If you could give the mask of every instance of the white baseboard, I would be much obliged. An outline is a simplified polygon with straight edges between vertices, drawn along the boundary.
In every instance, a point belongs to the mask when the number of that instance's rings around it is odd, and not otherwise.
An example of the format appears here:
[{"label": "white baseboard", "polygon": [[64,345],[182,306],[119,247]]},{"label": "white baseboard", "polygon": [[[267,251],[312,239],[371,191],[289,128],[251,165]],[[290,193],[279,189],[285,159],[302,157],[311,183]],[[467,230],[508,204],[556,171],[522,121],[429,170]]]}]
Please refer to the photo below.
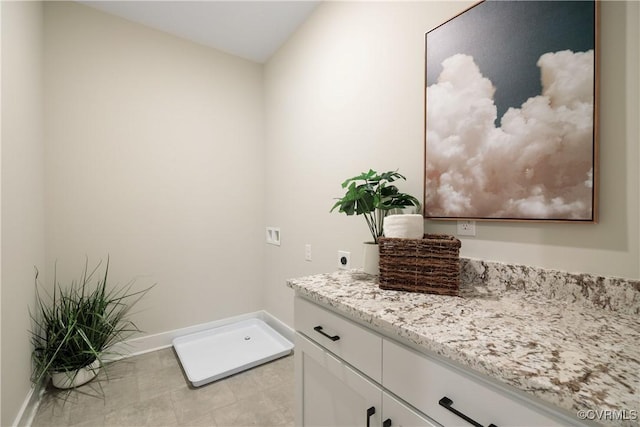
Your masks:
[{"label": "white baseboard", "polygon": [[[192,326],[136,338],[114,346],[113,353],[121,356],[106,357],[106,362],[171,347],[173,339],[182,336],[222,326],[244,320],[255,318],[261,319],[293,344],[295,334],[293,329],[266,311],[262,310],[240,315]],[[30,427],[33,421],[43,393],[42,387],[33,387],[26,397],[21,409],[12,425],[19,427]]]},{"label": "white baseboard", "polygon": [[262,317],[260,317],[261,319],[289,341],[295,344],[295,330],[277,318],[266,311],[260,311]]},{"label": "white baseboard", "polygon": [[41,398],[44,393],[44,390],[39,384],[31,387],[12,425],[16,427],[30,427],[32,424],[36,414]]},{"label": "white baseboard", "polygon": [[[245,320],[255,318],[262,320],[288,340],[294,343],[294,330],[271,314],[263,310],[240,315],[205,323],[155,334],[148,335],[129,340],[121,344],[116,345],[112,350],[114,354],[124,354],[128,357],[137,355],[166,348],[171,347],[173,339],[182,336],[191,334]],[[123,356],[114,356],[106,360],[116,360]]]}]

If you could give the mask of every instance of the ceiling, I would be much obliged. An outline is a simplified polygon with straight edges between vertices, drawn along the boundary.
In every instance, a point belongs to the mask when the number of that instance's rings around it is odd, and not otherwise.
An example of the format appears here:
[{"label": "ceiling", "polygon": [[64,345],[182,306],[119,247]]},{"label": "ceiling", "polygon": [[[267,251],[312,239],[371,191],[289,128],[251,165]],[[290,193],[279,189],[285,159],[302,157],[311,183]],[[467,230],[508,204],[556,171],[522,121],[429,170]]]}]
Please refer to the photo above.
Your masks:
[{"label": "ceiling", "polygon": [[86,0],[78,2],[102,11],[202,44],[221,50],[234,55],[260,63],[267,61],[319,4],[320,0],[278,1],[246,1],[242,0],[228,1],[95,1]]}]

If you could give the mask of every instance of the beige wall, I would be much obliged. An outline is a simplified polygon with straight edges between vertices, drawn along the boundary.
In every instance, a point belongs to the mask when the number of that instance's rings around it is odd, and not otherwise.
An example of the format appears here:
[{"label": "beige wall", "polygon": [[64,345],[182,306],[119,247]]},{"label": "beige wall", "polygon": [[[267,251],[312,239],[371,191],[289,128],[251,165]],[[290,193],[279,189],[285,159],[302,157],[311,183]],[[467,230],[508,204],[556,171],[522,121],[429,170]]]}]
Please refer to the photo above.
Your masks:
[{"label": "beige wall", "polygon": [[[626,97],[627,109],[628,138],[637,142],[636,150],[637,158],[635,165],[636,171],[640,162],[640,120],[637,119],[640,115],[640,108],[638,105],[640,97],[640,78],[638,78],[640,67],[640,43],[637,42],[640,38],[640,2],[632,2],[627,5],[628,10],[626,22],[626,29],[627,33],[626,40],[637,41],[629,44],[627,62],[628,60],[630,72],[626,74],[626,84],[629,95]],[[638,194],[639,205],[640,203],[640,173],[637,174],[635,183],[631,182],[629,187],[636,188]],[[637,264],[640,269],[640,249],[637,254]],[[640,215],[637,215],[638,225],[638,229],[640,234]],[[633,71],[634,66],[636,70],[635,74]],[[634,163],[631,158],[630,163]]]},{"label": "beige wall", "polygon": [[7,426],[12,424],[30,388],[30,346],[28,332],[30,324],[27,306],[33,306],[34,290],[34,265],[44,263],[44,188],[43,176],[44,172],[42,56],[42,4],[38,2],[2,2],[2,110],[1,217],[1,339],[1,425]]},{"label": "beige wall", "polygon": [[134,319],[145,332],[157,333],[262,309],[261,280],[263,252],[263,158],[262,66],[127,21],[72,2],[47,2],[45,6],[45,47],[46,209],[47,269],[50,273],[57,259],[59,277],[68,279],[79,276],[86,254],[92,262],[110,255],[112,282],[121,284],[138,275],[138,286],[158,282],[156,288],[143,300]]},{"label": "beige wall", "polygon": [[[416,195],[422,194],[423,140],[424,33],[468,7],[468,2],[328,2],[321,5],[314,14],[268,63],[265,70],[267,185],[266,222],[282,227],[283,245],[266,251],[266,309],[287,322],[292,322],[291,291],[285,288],[284,281],[289,277],[335,269],[337,249],[350,250],[355,267],[362,264],[362,242],[368,237],[364,219],[329,213],[333,198],[341,195],[339,184],[345,179],[369,168],[384,170],[399,169],[409,180],[401,188]],[[600,164],[600,224],[478,223],[476,238],[463,238],[462,255],[471,257],[574,271],[634,278],[640,277],[639,265],[638,150],[638,5],[634,2],[602,2],[602,24]],[[431,232],[455,233],[455,223],[428,221],[425,228]],[[314,259],[309,263],[304,260],[304,243],[312,244]]]}]

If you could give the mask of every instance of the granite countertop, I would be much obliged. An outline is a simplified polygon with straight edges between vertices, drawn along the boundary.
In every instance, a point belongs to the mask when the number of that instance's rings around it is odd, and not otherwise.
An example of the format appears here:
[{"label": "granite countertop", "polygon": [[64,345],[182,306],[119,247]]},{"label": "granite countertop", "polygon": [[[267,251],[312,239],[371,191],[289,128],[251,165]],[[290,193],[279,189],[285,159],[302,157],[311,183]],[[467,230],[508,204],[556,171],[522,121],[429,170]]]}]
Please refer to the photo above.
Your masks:
[{"label": "granite countertop", "polygon": [[377,279],[358,270],[349,270],[288,280],[287,285],[301,295],[329,307],[346,316],[369,325],[387,335],[396,336],[422,348],[537,397],[575,416],[580,411],[624,411],[626,420],[598,420],[605,425],[640,426],[640,320],[636,314],[589,306],[567,297],[554,298],[547,293],[505,286],[501,288],[465,285],[460,297],[383,290],[378,287]]}]

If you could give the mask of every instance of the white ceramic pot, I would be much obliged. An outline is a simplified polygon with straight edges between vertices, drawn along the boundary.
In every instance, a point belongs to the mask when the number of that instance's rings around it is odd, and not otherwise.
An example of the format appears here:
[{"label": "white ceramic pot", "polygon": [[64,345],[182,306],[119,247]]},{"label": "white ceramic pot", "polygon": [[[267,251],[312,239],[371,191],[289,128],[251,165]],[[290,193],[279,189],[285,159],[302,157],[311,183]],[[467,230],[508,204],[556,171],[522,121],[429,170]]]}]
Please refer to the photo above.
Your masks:
[{"label": "white ceramic pot", "polygon": [[364,262],[363,269],[365,273],[373,275],[379,275],[379,247],[377,243],[371,242],[364,242]]},{"label": "white ceramic pot", "polygon": [[51,374],[53,386],[60,389],[68,389],[80,386],[88,382],[97,376],[101,366],[99,360],[95,360],[92,364],[86,366],[75,371],[63,372],[55,372]]}]

